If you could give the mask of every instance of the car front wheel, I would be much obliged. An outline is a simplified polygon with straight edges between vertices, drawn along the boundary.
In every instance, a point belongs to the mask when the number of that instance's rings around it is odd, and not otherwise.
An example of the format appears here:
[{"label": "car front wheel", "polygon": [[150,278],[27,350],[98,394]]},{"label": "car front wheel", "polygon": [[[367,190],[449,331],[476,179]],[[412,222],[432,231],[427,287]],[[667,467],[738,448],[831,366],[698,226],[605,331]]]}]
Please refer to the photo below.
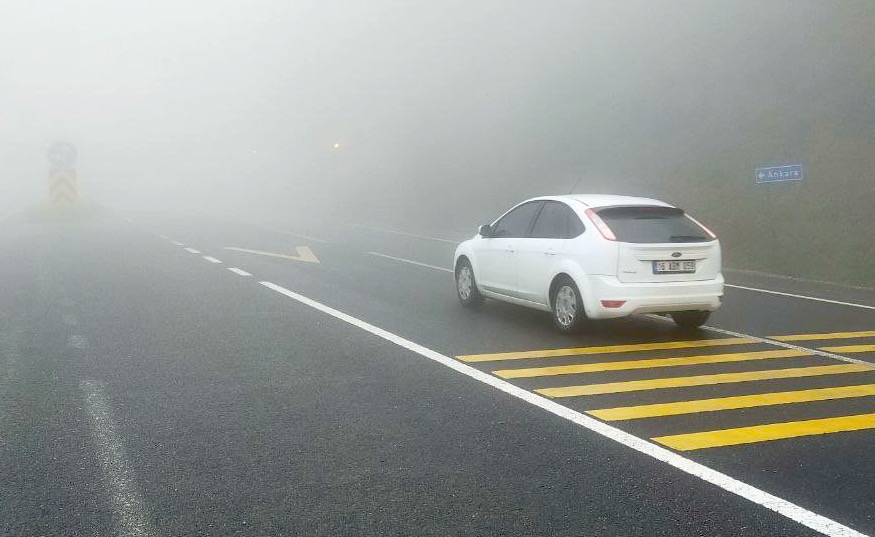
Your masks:
[{"label": "car front wheel", "polygon": [[705,311],[682,311],[680,312],[673,312],[670,314],[675,323],[681,328],[690,330],[699,328],[706,322],[711,312]]},{"label": "car front wheel", "polygon": [[552,310],[554,323],[559,330],[564,333],[571,333],[580,325],[585,316],[585,314],[578,288],[570,278],[563,278],[555,287],[552,298]]},{"label": "car front wheel", "polygon": [[470,262],[466,259],[462,259],[457,265],[455,273],[457,296],[460,302],[463,306],[470,307],[478,306],[483,303],[484,299],[477,287],[475,277]]}]

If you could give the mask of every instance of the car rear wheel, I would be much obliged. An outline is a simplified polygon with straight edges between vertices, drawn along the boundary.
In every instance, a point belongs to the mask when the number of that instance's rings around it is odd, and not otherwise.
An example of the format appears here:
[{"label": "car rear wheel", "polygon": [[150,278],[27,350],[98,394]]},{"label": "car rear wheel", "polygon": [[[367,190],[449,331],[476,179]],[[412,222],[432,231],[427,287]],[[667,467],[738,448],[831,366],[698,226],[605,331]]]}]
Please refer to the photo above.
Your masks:
[{"label": "car rear wheel", "polygon": [[457,265],[455,273],[457,296],[461,304],[466,307],[473,307],[478,306],[483,303],[484,299],[477,287],[475,277],[470,262],[466,259],[461,259]]},{"label": "car rear wheel", "polygon": [[585,316],[585,314],[578,288],[571,279],[566,277],[557,282],[553,291],[552,302],[553,321],[557,328],[564,333],[571,333],[580,325]]},{"label": "car rear wheel", "polygon": [[680,312],[673,312],[670,314],[675,323],[682,329],[696,329],[702,326],[707,320],[709,318],[710,312],[706,311],[682,311]]}]

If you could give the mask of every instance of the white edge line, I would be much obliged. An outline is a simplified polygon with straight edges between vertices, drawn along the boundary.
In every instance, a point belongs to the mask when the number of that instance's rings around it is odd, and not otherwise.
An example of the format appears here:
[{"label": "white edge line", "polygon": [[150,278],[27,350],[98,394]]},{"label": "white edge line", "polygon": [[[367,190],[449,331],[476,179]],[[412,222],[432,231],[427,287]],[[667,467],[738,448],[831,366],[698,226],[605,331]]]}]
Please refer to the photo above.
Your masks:
[{"label": "white edge line", "polygon": [[453,273],[454,271],[448,268],[436,266],[420,262],[397,257],[387,255],[376,252],[365,252],[367,254],[406,263],[433,269],[446,272]]},{"label": "white edge line", "polygon": [[184,243],[178,241],[172,240],[171,243],[177,246],[184,246]]},{"label": "white edge line", "polygon": [[212,263],[218,264],[222,263],[222,261],[214,257],[210,256],[203,256],[203,259]]},{"label": "white edge line", "polygon": [[193,248],[189,247],[188,247],[184,249],[193,254],[201,254],[202,252]]},{"label": "white edge line", "polygon": [[252,274],[245,271],[241,269],[234,267],[229,267],[228,270],[241,276],[252,276]]},{"label": "white edge line", "polygon": [[740,289],[764,293],[784,296],[828,303],[845,306],[855,307],[864,309],[875,310],[875,306],[871,306],[862,304],[846,302],[795,294],[775,291],[758,288],[749,287],[731,284],[723,284],[727,287]]},{"label": "white edge line", "polygon": [[540,408],[669,465],[773,511],[803,525],[830,537],[868,537],[863,534],[837,522],[778,497],[649,442],[528,391],[432,350],[268,281],[261,281],[260,284],[283,295],[377,336]]},{"label": "white edge line", "polygon": [[85,380],[79,383],[86,403],[86,411],[103,477],[110,496],[118,534],[128,536],[146,536],[154,534],[141,492],[137,486],[134,475],[127,458],[124,447],[117,433],[108,399],[105,394],[102,381]]}]

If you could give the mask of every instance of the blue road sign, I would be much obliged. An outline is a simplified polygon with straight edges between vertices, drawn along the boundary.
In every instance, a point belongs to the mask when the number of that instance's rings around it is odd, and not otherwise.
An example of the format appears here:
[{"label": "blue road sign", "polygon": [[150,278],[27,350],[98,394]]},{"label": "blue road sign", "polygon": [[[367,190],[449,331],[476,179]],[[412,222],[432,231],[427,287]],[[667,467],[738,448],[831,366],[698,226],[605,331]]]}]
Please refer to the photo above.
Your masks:
[{"label": "blue road sign", "polygon": [[755,180],[757,184],[762,184],[791,181],[799,181],[803,180],[803,169],[801,165],[787,165],[785,166],[758,168],[755,171]]}]

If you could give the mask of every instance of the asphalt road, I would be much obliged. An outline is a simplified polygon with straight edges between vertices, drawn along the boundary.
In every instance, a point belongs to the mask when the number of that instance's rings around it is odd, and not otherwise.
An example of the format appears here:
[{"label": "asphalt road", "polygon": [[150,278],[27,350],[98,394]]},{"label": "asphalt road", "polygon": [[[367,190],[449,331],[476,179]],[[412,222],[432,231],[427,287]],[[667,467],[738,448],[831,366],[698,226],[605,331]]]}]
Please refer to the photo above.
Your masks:
[{"label": "asphalt road", "polygon": [[683,334],[663,319],[648,316],[593,324],[572,337],[556,334],[548,315],[493,302],[474,312],[457,304],[449,269],[457,235],[439,230],[384,230],[365,226],[300,223],[280,218],[253,220],[108,214],[85,221],[52,223],[12,218],[0,224],[0,532],[4,535],[708,535],[875,535],[875,426],[869,417],[875,412],[875,291],[729,271],[726,304],[700,333]]}]

